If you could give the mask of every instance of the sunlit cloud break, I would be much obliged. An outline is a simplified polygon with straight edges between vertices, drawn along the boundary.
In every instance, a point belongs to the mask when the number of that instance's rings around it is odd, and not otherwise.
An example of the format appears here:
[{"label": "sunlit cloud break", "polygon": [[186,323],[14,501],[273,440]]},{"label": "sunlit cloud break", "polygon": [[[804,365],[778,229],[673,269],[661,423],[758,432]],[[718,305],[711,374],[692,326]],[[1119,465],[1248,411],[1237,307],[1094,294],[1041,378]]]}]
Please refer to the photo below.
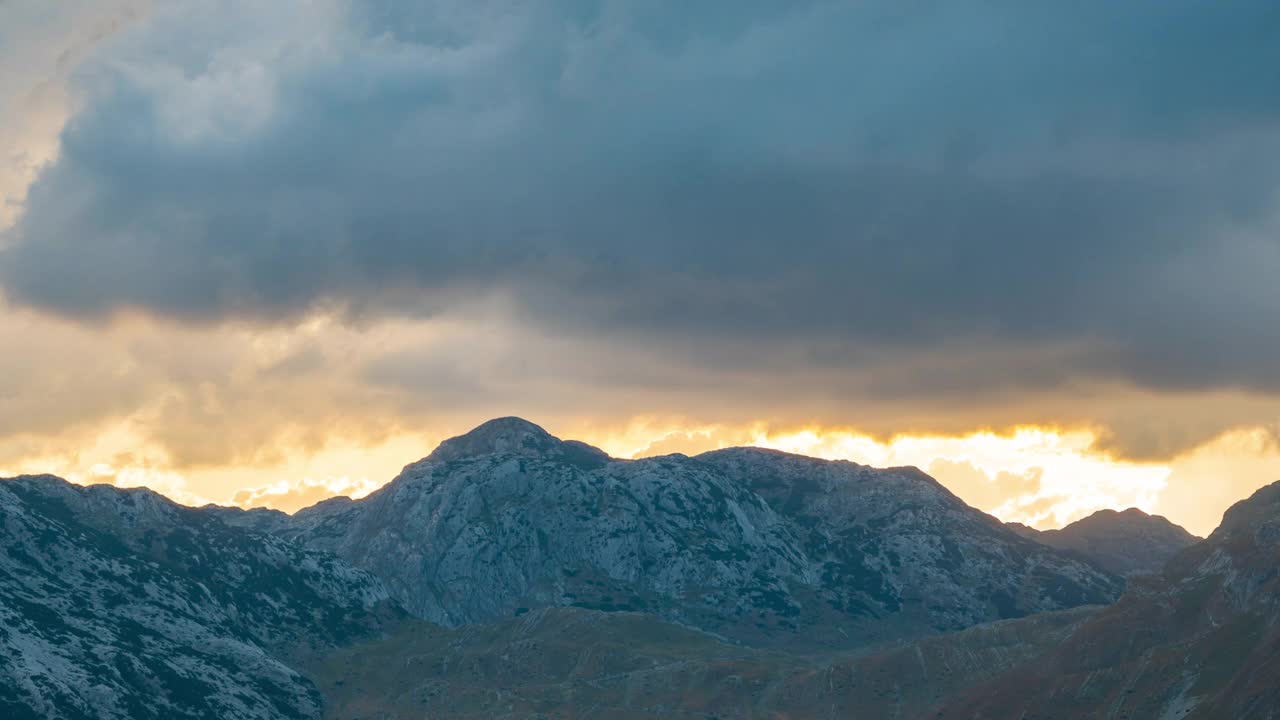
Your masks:
[{"label": "sunlit cloud break", "polygon": [[343,496],[355,499],[363,498],[385,484],[386,480],[378,482],[363,477],[359,478],[342,477],[314,478],[308,477],[296,480],[280,480],[265,486],[238,490],[227,504],[243,507],[265,507],[292,512],[329,498]]},{"label": "sunlit cloud break", "polygon": [[1103,508],[1122,509],[1134,507],[1153,513],[1172,469],[1168,463],[1146,463],[1118,460],[1097,448],[1097,434],[1088,430],[1065,430],[1023,427],[1004,433],[985,431],[956,436],[900,435],[884,441],[852,431],[813,428],[785,431],[712,427],[669,432],[650,444],[629,454],[640,456],[675,451],[686,453],[738,445],[749,445],[835,460],[846,460],[879,467],[911,465],[928,471],[965,501],[1004,520],[1042,527],[1059,527]]},{"label": "sunlit cloud break", "polygon": [[1053,527],[1100,506],[1154,509],[1205,534],[1230,503],[1280,475],[1273,430],[1280,421],[1280,285],[1273,280],[1280,257],[1280,104],[1267,89],[1280,56],[1273,4],[1159,3],[948,5],[889,2],[689,3],[619,2],[196,2],[192,0],[0,1],[0,349],[0,398],[0,468],[155,488],[178,500],[298,507],[328,493],[366,493],[445,438],[493,417],[516,414],[624,457],[752,444],[876,464],[918,464],[976,506],[1008,519]]}]

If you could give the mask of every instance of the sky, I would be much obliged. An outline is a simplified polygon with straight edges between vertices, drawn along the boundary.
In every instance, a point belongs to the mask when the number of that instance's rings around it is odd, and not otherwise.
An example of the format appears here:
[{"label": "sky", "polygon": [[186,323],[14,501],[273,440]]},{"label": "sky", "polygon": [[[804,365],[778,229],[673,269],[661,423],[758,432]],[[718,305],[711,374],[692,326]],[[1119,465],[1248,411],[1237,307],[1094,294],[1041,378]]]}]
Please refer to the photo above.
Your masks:
[{"label": "sky", "polygon": [[973,505],[1004,518],[1052,528],[1102,508],[1142,507],[1206,535],[1233,501],[1280,477],[1280,148],[1280,6],[1268,1],[930,3],[898,0],[545,0],[304,0],[201,2],[185,0],[0,0],[0,473],[53,472],[77,481],[150,486],[179,500],[297,508],[334,494],[366,495],[441,441],[494,416],[518,415],[626,458],[748,443],[877,465],[918,464]]}]

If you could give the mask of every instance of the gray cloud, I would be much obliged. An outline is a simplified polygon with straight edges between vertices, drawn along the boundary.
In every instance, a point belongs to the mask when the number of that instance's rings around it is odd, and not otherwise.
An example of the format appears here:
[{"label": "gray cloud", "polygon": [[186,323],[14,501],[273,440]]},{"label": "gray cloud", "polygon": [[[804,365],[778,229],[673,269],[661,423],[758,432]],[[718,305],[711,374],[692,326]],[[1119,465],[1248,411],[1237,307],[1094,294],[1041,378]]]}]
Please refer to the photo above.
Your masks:
[{"label": "gray cloud", "polygon": [[[696,365],[748,372],[888,368],[942,346],[988,346],[1019,360],[939,374],[878,376],[902,390],[983,392],[1013,384],[1052,389],[1081,379],[1114,380],[1162,389],[1240,388],[1280,391],[1280,334],[1276,334],[1280,166],[1280,97],[1273,92],[1280,10],[1274,3],[1173,0],[1158,5],[997,3],[966,7],[894,2],[602,2],[558,0],[514,9],[507,2],[430,2],[189,5],[176,2],[118,35],[81,64],[75,78],[81,108],[62,133],[61,156],[30,189],[23,218],[0,244],[0,281],[12,301],[91,320],[128,308],[199,323],[235,319],[287,323],[318,307],[337,308],[353,319],[449,311],[484,294],[510,297],[522,318],[550,333],[665,349]],[[402,382],[416,370],[407,362],[375,368],[377,377]]]}]

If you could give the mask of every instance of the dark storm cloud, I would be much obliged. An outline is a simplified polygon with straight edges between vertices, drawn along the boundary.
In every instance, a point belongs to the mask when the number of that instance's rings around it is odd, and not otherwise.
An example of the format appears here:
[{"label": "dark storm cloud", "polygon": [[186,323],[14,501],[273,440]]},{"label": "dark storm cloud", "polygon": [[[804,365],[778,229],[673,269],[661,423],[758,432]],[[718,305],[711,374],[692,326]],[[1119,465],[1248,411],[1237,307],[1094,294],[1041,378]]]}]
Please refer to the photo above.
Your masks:
[{"label": "dark storm cloud", "polygon": [[[716,351],[751,343],[817,347],[807,361],[822,367],[860,366],[862,354],[967,340],[999,347],[1069,346],[1073,350],[1043,372],[1044,385],[1089,376],[1174,388],[1237,387],[1280,390],[1280,336],[1270,328],[1278,310],[1280,152],[1280,7],[1271,2],[1056,3],[770,2],[550,2],[515,10],[507,3],[438,1],[273,8],[274,22],[248,15],[254,4],[195,9],[177,5],[120,37],[78,72],[83,104],[62,135],[62,154],[31,189],[24,217],[1,244],[0,280],[12,300],[87,319],[129,308],[199,322],[236,318],[285,322],[321,305],[361,316],[442,311],[484,292],[511,293],[532,321],[547,327],[679,345],[747,367],[771,357]],[[994,364],[977,385],[998,383],[1003,370]]]}]

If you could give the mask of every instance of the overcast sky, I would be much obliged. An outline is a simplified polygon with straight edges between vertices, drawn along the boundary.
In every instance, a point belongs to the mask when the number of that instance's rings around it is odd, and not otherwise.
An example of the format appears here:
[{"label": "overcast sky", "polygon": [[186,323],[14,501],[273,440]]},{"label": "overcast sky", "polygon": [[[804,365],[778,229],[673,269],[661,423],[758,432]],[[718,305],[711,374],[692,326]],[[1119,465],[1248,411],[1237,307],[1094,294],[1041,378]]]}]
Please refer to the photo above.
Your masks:
[{"label": "overcast sky", "polygon": [[[1228,501],[1279,475],[1280,331],[1280,4],[1207,0],[947,3],[877,0],[544,0],[185,2],[0,0],[0,469],[51,468],[119,482],[148,482],[211,499],[315,475],[307,497],[378,484],[437,440],[493,415],[517,414],[626,453],[667,446],[687,450],[811,431],[890,444],[895,434],[939,439],[1034,425],[1082,438],[1071,452],[1099,466],[1156,473],[1117,490],[1093,478],[1062,479],[1052,493],[1025,462],[1012,485],[998,467],[955,452],[933,471],[989,506],[1056,502],[1077,514],[1097,505],[1138,503],[1207,528]],[[1211,509],[1190,510],[1209,484],[1229,488]]]}]

